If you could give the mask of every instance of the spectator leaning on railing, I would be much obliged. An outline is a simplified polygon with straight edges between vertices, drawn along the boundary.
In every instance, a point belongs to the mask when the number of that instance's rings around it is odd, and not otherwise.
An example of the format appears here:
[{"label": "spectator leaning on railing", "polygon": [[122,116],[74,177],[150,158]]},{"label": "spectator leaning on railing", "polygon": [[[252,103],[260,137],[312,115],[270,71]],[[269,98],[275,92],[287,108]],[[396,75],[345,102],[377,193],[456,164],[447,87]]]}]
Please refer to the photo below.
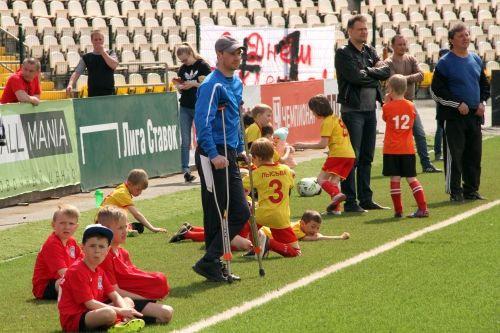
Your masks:
[{"label": "spectator leaning on railing", "polygon": [[20,69],[9,78],[6,84],[3,95],[2,94],[1,104],[14,103],[30,103],[37,107],[40,102],[40,97],[41,93],[40,82],[38,75],[40,74],[40,62],[34,58],[26,58],[23,63]]}]

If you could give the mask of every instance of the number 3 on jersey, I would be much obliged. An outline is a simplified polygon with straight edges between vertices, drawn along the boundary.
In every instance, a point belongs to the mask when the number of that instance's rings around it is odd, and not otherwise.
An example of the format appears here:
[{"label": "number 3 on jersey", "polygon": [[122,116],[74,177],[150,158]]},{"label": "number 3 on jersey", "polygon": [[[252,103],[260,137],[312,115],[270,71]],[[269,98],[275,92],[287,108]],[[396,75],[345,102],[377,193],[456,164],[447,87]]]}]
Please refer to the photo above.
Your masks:
[{"label": "number 3 on jersey", "polygon": [[410,123],[410,119],[409,115],[404,115],[400,116],[397,116],[392,119],[395,123],[395,129],[400,130],[398,129],[406,130],[410,128],[408,125],[409,121]]},{"label": "number 3 on jersey", "polygon": [[276,184],[276,188],[274,189],[274,193],[277,194],[277,198],[275,195],[271,196],[269,196],[269,200],[273,203],[276,204],[282,201],[284,194],[283,196],[282,188],[282,184],[280,180],[276,179],[274,179],[269,183],[269,187],[270,187],[274,188]]}]

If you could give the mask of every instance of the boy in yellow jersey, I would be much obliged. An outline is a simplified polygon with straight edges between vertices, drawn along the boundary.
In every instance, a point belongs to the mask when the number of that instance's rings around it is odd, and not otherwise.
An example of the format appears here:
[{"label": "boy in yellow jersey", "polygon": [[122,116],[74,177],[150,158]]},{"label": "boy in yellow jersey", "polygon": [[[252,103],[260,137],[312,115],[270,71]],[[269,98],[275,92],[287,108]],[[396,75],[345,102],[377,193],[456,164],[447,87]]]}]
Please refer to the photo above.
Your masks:
[{"label": "boy in yellow jersey", "polygon": [[[295,257],[301,254],[297,239],[289,223],[290,212],[289,203],[289,190],[294,187],[294,181],[289,167],[285,165],[273,162],[274,146],[270,140],[261,138],[253,142],[250,152],[254,163],[258,168],[252,172],[253,180],[253,185],[259,193],[258,207],[256,209],[256,219],[259,226],[265,226],[270,228],[273,239],[270,239],[266,236],[259,239],[260,243],[264,248],[263,255],[270,250],[278,253],[286,257]],[[251,191],[249,175],[243,179],[243,185],[246,191]]]},{"label": "boy in yellow jersey", "polygon": [[327,213],[341,215],[340,203],[345,200],[346,196],[340,192],[339,185],[340,181],[344,181],[349,174],[355,162],[355,154],[351,144],[348,131],[341,118],[333,114],[333,110],[326,96],[320,94],[311,98],[308,104],[315,117],[319,119],[324,118],[320,130],[321,140],[315,143],[307,143],[297,142],[293,147],[297,149],[320,149],[329,148],[328,157],[319,174],[317,180],[318,184],[331,196],[331,200],[326,209]]},{"label": "boy in yellow jersey", "polygon": [[[326,236],[319,233],[320,228],[322,223],[322,217],[317,211],[313,210],[306,210],[303,214],[301,220],[297,222],[291,222],[291,226],[298,240],[303,241],[333,240],[346,240],[350,238],[350,234],[346,232],[339,236]],[[261,229],[264,234],[269,237],[273,237],[268,227],[262,227]]]},{"label": "boy in yellow jersey", "polygon": [[[158,232],[162,232],[167,233],[166,229],[154,227],[137,209],[133,203],[132,198],[141,195],[143,190],[147,189],[148,185],[148,175],[143,169],[133,169],[128,176],[127,181],[117,187],[104,199],[94,217],[94,222],[97,221],[99,210],[106,205],[113,205],[129,211],[139,223],[137,222],[131,223],[130,226],[136,231],[135,233],[142,233],[145,227],[155,233]],[[133,236],[134,233],[129,233],[129,236]]]},{"label": "boy in yellow jersey", "polygon": [[264,104],[256,104],[251,111],[253,119],[254,119],[254,123],[249,126],[245,131],[246,142],[248,143],[249,149],[253,142],[258,139],[262,137],[262,128],[269,125],[271,120],[272,110],[268,105]]}]

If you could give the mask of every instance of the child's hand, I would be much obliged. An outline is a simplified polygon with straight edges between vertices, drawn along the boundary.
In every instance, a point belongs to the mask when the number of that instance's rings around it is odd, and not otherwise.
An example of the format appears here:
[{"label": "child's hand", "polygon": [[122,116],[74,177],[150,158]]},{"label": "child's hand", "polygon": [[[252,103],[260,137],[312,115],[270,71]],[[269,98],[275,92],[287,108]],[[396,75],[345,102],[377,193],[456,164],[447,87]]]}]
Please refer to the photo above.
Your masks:
[{"label": "child's hand", "polygon": [[389,93],[388,92],[385,96],[384,104],[385,103],[389,103],[391,101],[391,97]]},{"label": "child's hand", "polygon": [[161,228],[153,228],[151,231],[155,233],[160,232],[165,233],[169,232],[165,229]]},{"label": "child's hand", "polygon": [[298,149],[305,149],[305,147],[304,143],[300,142],[298,142],[294,144],[293,147],[293,148]]},{"label": "child's hand", "polygon": [[129,307],[125,308],[120,308],[115,311],[125,319],[129,320],[136,319],[136,316],[141,317],[144,315],[133,308],[127,308]]},{"label": "child's hand", "polygon": [[350,238],[350,234],[346,232],[345,232],[341,235],[342,239],[343,239],[345,240]]}]

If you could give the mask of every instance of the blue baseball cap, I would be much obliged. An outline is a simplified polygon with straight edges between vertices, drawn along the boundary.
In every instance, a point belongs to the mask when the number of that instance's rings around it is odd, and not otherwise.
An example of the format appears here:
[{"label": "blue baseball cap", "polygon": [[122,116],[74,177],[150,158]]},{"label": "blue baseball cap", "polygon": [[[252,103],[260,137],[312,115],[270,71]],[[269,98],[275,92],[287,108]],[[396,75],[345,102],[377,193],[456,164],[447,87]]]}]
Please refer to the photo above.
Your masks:
[{"label": "blue baseball cap", "polygon": [[84,231],[83,235],[82,240],[86,238],[88,235],[95,234],[101,234],[108,238],[110,244],[114,236],[113,231],[106,227],[102,225],[97,223],[98,224],[92,224],[87,226]]}]

